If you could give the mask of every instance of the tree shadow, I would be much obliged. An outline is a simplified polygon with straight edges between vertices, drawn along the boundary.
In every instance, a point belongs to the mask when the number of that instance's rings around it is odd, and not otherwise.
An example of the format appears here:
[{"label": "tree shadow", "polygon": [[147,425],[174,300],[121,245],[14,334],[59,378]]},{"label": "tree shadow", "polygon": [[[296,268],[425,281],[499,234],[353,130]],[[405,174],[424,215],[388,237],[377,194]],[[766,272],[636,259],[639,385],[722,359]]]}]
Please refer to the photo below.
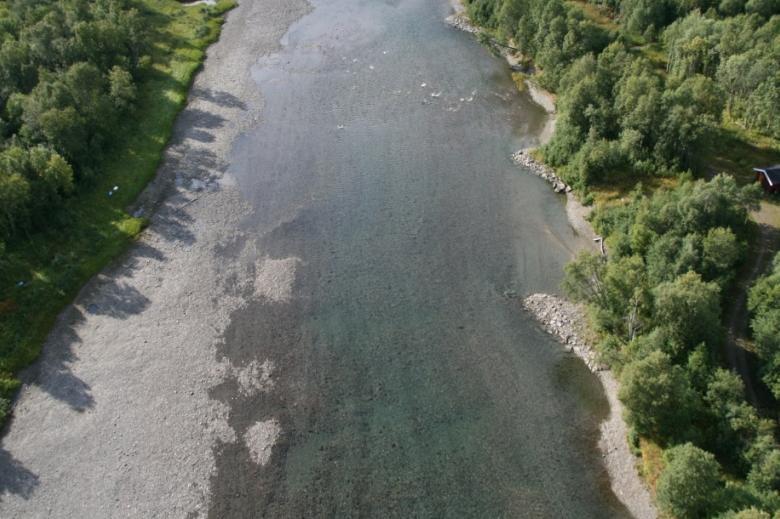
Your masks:
[{"label": "tree shadow", "polygon": [[[218,129],[225,125],[226,119],[220,115],[197,108],[189,107],[179,115],[179,124],[188,129],[195,128]],[[190,131],[184,133],[183,137],[189,137]]]},{"label": "tree shadow", "polygon": [[[59,317],[38,361],[23,372],[19,377],[25,384],[36,386],[53,398],[68,405],[72,409],[78,412],[83,412],[94,407],[96,403],[90,385],[74,373],[73,368],[79,359],[75,348],[83,342],[77,331],[86,319],[86,314],[104,316],[123,320],[140,313],[148,308],[150,300],[126,281],[111,278],[110,275],[100,275],[89,282],[85,295],[79,298],[75,304],[85,304],[83,309],[75,305],[69,306]],[[159,258],[163,256],[150,246],[142,246],[129,253],[121,265],[124,275],[132,275],[132,271],[137,267],[136,252],[141,256]]]},{"label": "tree shadow", "polygon": [[153,224],[148,231],[170,242],[180,242],[186,245],[191,245],[195,243],[196,239],[195,235],[189,228],[189,224],[193,224],[194,220],[182,207],[173,206],[170,199],[166,199],[162,208],[156,212],[153,218]]},{"label": "tree shadow", "polygon": [[59,317],[60,322],[55,327],[50,337],[39,360],[24,372],[19,378],[26,384],[36,386],[53,398],[68,405],[72,409],[78,412],[83,412],[94,407],[95,401],[88,384],[73,373],[72,366],[78,359],[74,352],[74,346],[82,342],[75,330],[76,326],[84,321],[84,314],[78,309],[72,306]]},{"label": "tree shadow", "polygon": [[0,503],[4,494],[11,494],[18,495],[25,499],[29,499],[32,495],[35,489],[39,484],[39,477],[30,470],[26,468],[7,451],[0,446]]},{"label": "tree shadow", "polygon": [[144,242],[137,242],[134,246],[131,253],[127,259],[127,266],[133,270],[142,267],[138,264],[140,259],[150,259],[161,262],[165,260],[166,256],[158,249]]},{"label": "tree shadow", "polygon": [[192,97],[204,99],[220,106],[239,109],[242,110],[247,110],[247,105],[237,97],[227,92],[201,87],[192,89]]},{"label": "tree shadow", "polygon": [[87,306],[87,312],[94,315],[103,315],[120,319],[125,319],[132,315],[140,313],[149,306],[150,300],[143,295],[134,287],[124,282],[119,282],[113,281],[110,283],[101,283],[101,287],[97,298]]},{"label": "tree shadow", "polygon": [[202,130],[194,129],[189,132],[188,138],[195,140],[202,143],[211,143],[215,141],[215,137],[210,133]]}]

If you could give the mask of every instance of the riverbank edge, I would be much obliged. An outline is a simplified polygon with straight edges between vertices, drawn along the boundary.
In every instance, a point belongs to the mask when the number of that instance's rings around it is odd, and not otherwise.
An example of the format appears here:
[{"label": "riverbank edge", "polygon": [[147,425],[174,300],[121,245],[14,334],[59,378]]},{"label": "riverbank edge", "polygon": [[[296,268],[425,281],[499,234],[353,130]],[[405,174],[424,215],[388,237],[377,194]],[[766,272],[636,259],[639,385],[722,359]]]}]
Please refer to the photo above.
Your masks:
[{"label": "riverbank edge", "polygon": [[[598,443],[613,493],[637,519],[655,519],[658,513],[648,488],[640,475],[637,465],[638,460],[631,452],[627,437],[628,427],[623,418],[623,407],[618,397],[619,383],[613,372],[599,362],[596,352],[584,338],[586,315],[584,308],[565,299],[553,295],[536,293],[523,299],[522,306],[541,326],[545,332],[552,336],[570,352],[580,358],[597,377],[601,383],[609,404],[609,417],[600,424],[600,437]],[[513,163],[550,183],[555,192],[567,196],[566,211],[569,222],[574,230],[596,248],[599,239],[588,219],[592,210],[577,199],[571,187],[561,180],[552,168],[542,163],[534,157],[532,148],[517,150],[512,156]],[[546,144],[554,133],[556,116],[555,95],[541,88],[531,78],[523,77],[523,83],[531,99],[548,114],[548,121],[540,138],[540,145]],[[470,21],[461,0],[450,0],[454,13],[444,20],[452,27],[477,36],[484,31]],[[508,49],[498,48],[499,52],[514,71],[518,61]]]},{"label": "riverbank edge", "polygon": [[610,480],[612,491],[636,519],[655,519],[658,514],[648,489],[638,472],[637,459],[632,453],[627,439],[628,427],[623,418],[623,407],[618,397],[619,383],[613,372],[600,362],[597,354],[587,340],[587,317],[585,308],[566,299],[548,294],[536,293],[525,298],[522,302],[523,309],[534,317],[545,332],[552,336],[565,347],[566,351],[580,358],[601,383],[609,404],[609,417],[599,425],[600,433],[598,445]]},{"label": "riverbank edge", "polygon": [[[153,182],[162,156],[171,139],[175,120],[183,109],[192,84],[206,57],[207,49],[219,39],[226,15],[237,6],[237,0],[214,0],[204,25],[210,30],[204,37],[196,37],[194,30],[188,45],[153,54],[154,59],[164,55],[168,61],[164,66],[180,66],[179,78],[172,69],[165,73],[174,85],[169,92],[164,91],[169,86],[164,81],[155,87],[152,81],[137,86],[139,90],[138,97],[159,98],[162,104],[173,102],[173,109],[147,105],[145,112],[136,112],[130,118],[132,125],[142,126],[145,115],[170,111],[170,117],[154,121],[161,129],[160,139],[153,144],[157,151],[150,155],[145,149],[139,149],[129,131],[115,137],[127,145],[111,149],[111,156],[97,166],[104,174],[97,186],[68,201],[88,207],[97,199],[102,199],[109,187],[121,183],[122,191],[113,200],[95,211],[98,215],[106,207],[117,210],[121,216],[111,215],[111,219],[92,222],[111,231],[105,240],[93,242],[87,255],[78,254],[72,266],[70,281],[58,287],[43,275],[20,281],[17,290],[26,289],[43,280],[47,282],[40,290],[44,295],[31,318],[22,317],[25,331],[14,339],[22,344],[14,358],[2,359],[5,365],[0,368],[0,439],[6,434],[21,390],[24,385],[22,373],[36,364],[60,316],[77,299],[90,281],[125,255],[141,235],[149,221],[150,211],[139,202]],[[72,227],[58,230],[61,235],[76,235],[81,229],[75,223]],[[31,271],[43,272],[52,262],[30,266]],[[66,258],[70,251],[61,249],[57,254]],[[129,170],[133,172],[132,179],[124,176]],[[131,168],[141,164],[134,172]]]},{"label": "riverbank edge", "polygon": [[[228,169],[235,140],[260,122],[265,101],[248,64],[279,51],[288,28],[313,9],[307,0],[240,0],[226,16],[219,38],[214,41],[186,89],[186,101],[172,123],[172,130],[152,179],[135,203],[138,208],[150,208],[148,225],[125,251],[89,280],[73,301],[59,314],[37,361],[21,373],[23,382],[13,416],[5,428],[1,453],[6,462],[0,474],[0,517],[49,517],[55,508],[61,517],[105,517],[108,510],[134,517],[188,517],[225,516],[213,510],[219,502],[234,503],[213,497],[218,454],[227,446],[246,443],[247,432],[230,421],[230,407],[213,395],[214,388],[235,387],[262,376],[264,368],[234,364],[217,353],[234,312],[255,299],[254,261],[262,256],[254,241],[249,241],[241,223],[252,211]],[[225,261],[224,250],[234,244],[243,244],[232,261]],[[264,391],[262,378],[248,390]]]}]

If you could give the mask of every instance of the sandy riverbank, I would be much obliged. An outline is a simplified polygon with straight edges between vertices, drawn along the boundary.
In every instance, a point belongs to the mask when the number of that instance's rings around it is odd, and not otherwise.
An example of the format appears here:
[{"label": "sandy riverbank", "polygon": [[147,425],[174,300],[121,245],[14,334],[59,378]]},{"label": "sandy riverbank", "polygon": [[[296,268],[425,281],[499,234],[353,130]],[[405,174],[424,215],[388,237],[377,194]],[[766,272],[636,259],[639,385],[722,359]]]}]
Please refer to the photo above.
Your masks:
[{"label": "sandy riverbank", "polygon": [[601,423],[599,445],[611,482],[612,491],[637,519],[651,519],[658,516],[649,492],[644,483],[638,475],[636,464],[637,460],[631,452],[627,440],[628,427],[622,417],[623,407],[617,396],[619,385],[613,373],[598,362],[597,356],[586,340],[584,326],[586,318],[583,308],[562,298],[546,294],[533,294],[523,300],[523,307],[541,324],[545,331],[553,336],[565,346],[567,350],[582,359],[588,367],[601,381],[610,406],[610,416]]},{"label": "sandy riverbank", "polygon": [[[239,436],[228,423],[228,407],[209,396],[210,388],[229,380],[253,390],[271,391],[270,370],[234,365],[216,356],[216,346],[232,312],[254,298],[251,287],[237,286],[235,279],[250,279],[252,264],[221,262],[219,251],[240,240],[239,221],[250,209],[225,174],[228,156],[235,136],[258,121],[264,103],[248,67],[263,55],[275,51],[288,27],[310,9],[305,0],[241,0],[239,7],[229,13],[220,40],[208,50],[208,56],[191,89],[187,106],[178,118],[155,181],[145,191],[133,209],[151,215],[150,226],[136,245],[83,288],[75,302],[62,313],[44,346],[40,360],[22,376],[24,383],[0,450],[0,517],[200,517],[206,514],[210,504],[210,481],[215,470],[214,443],[250,440]],[[266,444],[274,439],[267,434],[259,436]],[[268,445],[258,445],[256,451],[265,452]]]},{"label": "sandy riverbank", "polygon": [[[627,439],[628,428],[623,418],[623,409],[618,397],[619,384],[612,372],[598,363],[595,353],[585,340],[582,325],[585,321],[584,311],[581,307],[558,297],[546,294],[534,294],[523,300],[523,306],[543,327],[572,353],[578,356],[598,377],[603,387],[610,406],[610,416],[601,424],[599,445],[610,480],[613,492],[637,519],[654,519],[658,514],[649,492],[638,473],[636,457],[631,453]],[[599,250],[598,237],[588,219],[592,209],[582,204],[567,185],[558,177],[552,169],[534,159],[530,150],[520,150],[511,157],[516,164],[550,183],[553,189],[567,197],[566,214],[572,228],[590,244],[594,250]],[[555,97],[527,78],[525,84],[532,99],[548,113],[548,121],[540,138],[540,144],[546,144],[552,136],[555,126]],[[465,9],[459,0],[452,0],[454,14],[447,18],[447,23],[456,28],[474,34],[481,32],[480,28],[473,25],[465,13]],[[509,53],[503,52],[511,68],[517,61]]]}]

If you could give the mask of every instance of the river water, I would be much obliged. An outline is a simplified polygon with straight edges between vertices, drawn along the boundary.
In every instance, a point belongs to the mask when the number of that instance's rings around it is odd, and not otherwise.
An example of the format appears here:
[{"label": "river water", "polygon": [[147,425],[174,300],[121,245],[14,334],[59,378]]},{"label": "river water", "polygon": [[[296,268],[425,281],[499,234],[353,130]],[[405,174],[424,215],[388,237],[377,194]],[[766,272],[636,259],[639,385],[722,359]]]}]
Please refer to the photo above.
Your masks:
[{"label": "river water", "polygon": [[[513,86],[507,66],[469,36],[443,24],[452,8],[440,0],[314,0],[313,11],[290,28],[280,53],[261,59],[252,71],[265,100],[262,120],[234,145],[231,172],[254,212],[244,223],[247,241],[256,252],[256,274],[264,283],[260,298],[234,313],[218,355],[239,367],[261,362],[271,374],[270,390],[246,392],[233,380],[212,389],[211,396],[230,406],[230,426],[244,439],[259,423],[262,437],[273,445],[260,460],[248,442],[221,443],[216,450],[217,470],[212,479],[211,517],[610,517],[626,515],[611,493],[596,447],[598,424],[608,411],[598,382],[579,361],[567,355],[520,310],[520,297],[535,291],[556,292],[563,268],[578,240],[566,221],[562,203],[544,182],[513,167],[509,157],[519,147],[534,144],[546,121],[544,112]],[[238,258],[245,244],[225,245],[225,261]]]}]

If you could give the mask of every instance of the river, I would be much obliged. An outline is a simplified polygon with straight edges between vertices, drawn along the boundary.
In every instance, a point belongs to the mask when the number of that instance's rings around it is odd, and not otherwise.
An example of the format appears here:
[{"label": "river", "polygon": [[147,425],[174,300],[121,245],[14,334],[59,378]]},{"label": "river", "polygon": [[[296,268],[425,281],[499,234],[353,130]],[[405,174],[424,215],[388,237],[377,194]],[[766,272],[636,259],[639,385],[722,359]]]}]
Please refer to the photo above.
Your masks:
[{"label": "river", "polygon": [[600,385],[581,362],[569,356],[521,311],[519,298],[534,291],[556,292],[565,265],[579,240],[568,225],[561,201],[543,181],[513,166],[509,155],[520,147],[534,144],[545,123],[545,113],[515,88],[506,65],[468,35],[451,29],[443,21],[452,8],[444,2],[425,0],[313,0],[314,10],[290,27],[279,53],[260,58],[251,71],[265,101],[261,120],[234,143],[229,171],[253,212],[241,223],[245,242],[227,242],[220,252],[225,262],[243,261],[250,242],[259,297],[234,311],[217,350],[218,360],[238,366],[261,365],[272,375],[273,389],[248,393],[232,378],[211,389],[210,396],[229,407],[229,426],[243,439],[258,434],[273,447],[254,453],[250,442],[219,441],[215,448],[216,469],[211,479],[211,517],[613,517],[627,514],[611,493],[596,445],[599,423],[609,410]]}]

